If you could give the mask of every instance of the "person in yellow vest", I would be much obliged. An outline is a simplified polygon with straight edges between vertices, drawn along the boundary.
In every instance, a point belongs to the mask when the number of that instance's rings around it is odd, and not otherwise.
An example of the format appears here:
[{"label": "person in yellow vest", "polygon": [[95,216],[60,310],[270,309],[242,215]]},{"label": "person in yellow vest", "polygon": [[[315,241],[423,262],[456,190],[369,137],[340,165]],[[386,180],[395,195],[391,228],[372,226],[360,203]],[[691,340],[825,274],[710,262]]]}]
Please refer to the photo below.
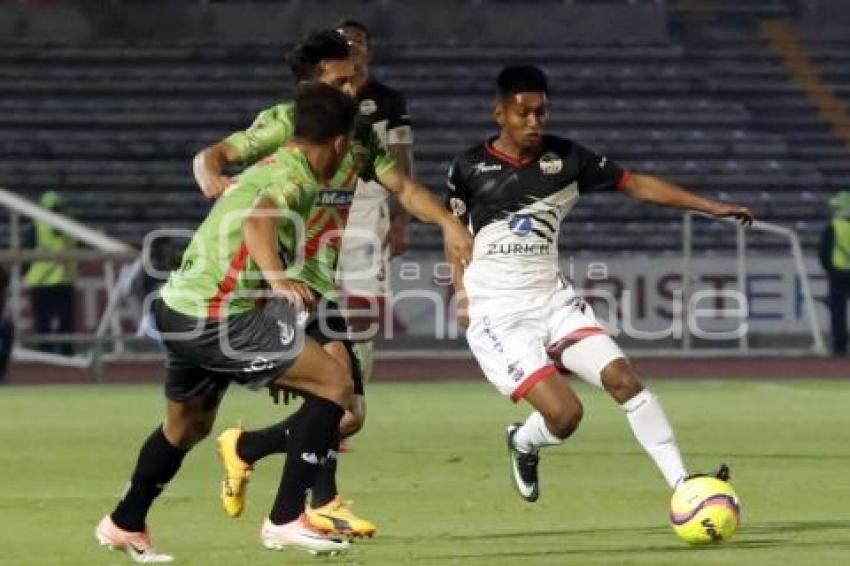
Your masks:
[{"label": "person in yellow vest", "polygon": [[[56,333],[71,333],[74,329],[75,307],[75,296],[74,283],[76,276],[76,264],[72,262],[48,260],[32,262],[25,276],[25,281],[31,292],[31,308],[33,313],[35,330],[40,335]],[[36,220],[33,227],[34,231],[33,246],[36,250],[56,252],[76,248],[76,242],[73,238],[55,230],[47,223]],[[45,208],[55,211],[61,210],[61,199],[56,191],[48,191],[41,196],[39,203]],[[73,344],[67,342],[43,344],[39,346],[40,350],[65,355],[73,355]]]},{"label": "person in yellow vest", "polygon": [[850,191],[844,191],[834,196],[829,202],[833,215],[832,220],[823,232],[819,254],[821,263],[828,276],[829,285],[828,300],[830,315],[834,356],[847,356],[848,347],[847,304],[850,297]]}]

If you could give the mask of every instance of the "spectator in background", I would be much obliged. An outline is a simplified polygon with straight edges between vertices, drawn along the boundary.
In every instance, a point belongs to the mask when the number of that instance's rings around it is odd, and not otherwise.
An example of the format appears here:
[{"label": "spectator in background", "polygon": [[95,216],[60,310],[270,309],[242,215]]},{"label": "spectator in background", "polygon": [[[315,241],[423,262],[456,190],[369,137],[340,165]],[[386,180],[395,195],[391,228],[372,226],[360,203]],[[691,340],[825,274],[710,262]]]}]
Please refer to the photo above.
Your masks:
[{"label": "spectator in background", "polygon": [[9,275],[5,267],[0,266],[0,384],[4,384],[14,341],[14,326],[12,320],[6,313],[7,293],[9,282]]},{"label": "spectator in background", "polygon": [[[39,335],[74,332],[75,302],[74,282],[76,275],[76,264],[68,261],[45,260],[33,262],[26,273],[25,281],[31,290],[31,306],[34,318],[35,329]],[[73,238],[55,230],[48,224],[42,221],[35,220],[30,241],[31,247],[40,251],[59,252],[76,248],[76,242]],[[41,206],[55,212],[62,212],[60,195],[54,191],[48,191],[42,195],[39,202]],[[74,354],[73,344],[69,342],[41,344],[39,350],[69,356]]]},{"label": "spectator in background", "polygon": [[847,356],[848,347],[847,304],[850,297],[850,191],[845,191],[835,195],[828,203],[833,212],[832,220],[822,234],[819,257],[822,265],[828,275],[829,289],[828,295],[833,345],[833,354],[837,356]]}]

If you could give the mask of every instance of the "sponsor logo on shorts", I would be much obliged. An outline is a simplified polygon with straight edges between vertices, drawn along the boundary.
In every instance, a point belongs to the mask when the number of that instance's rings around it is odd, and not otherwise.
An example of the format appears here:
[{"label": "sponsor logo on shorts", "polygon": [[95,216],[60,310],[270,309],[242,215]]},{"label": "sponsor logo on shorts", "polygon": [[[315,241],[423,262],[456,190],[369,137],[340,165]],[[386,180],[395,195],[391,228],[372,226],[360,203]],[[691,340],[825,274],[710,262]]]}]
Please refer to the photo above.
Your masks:
[{"label": "sponsor logo on shorts", "polygon": [[519,361],[513,361],[508,364],[507,369],[508,374],[512,378],[514,382],[519,382],[523,379],[525,375],[523,370],[519,366]]},{"label": "sponsor logo on shorts", "polygon": [[243,368],[244,373],[255,373],[270,370],[274,368],[274,363],[262,356],[258,356],[258,357],[251,361],[248,367]]},{"label": "sponsor logo on shorts", "polygon": [[296,321],[299,326],[305,326],[310,318],[310,312],[306,310],[300,310],[297,315]]},{"label": "sponsor logo on shorts", "polygon": [[491,319],[487,316],[483,316],[484,331],[484,335],[490,339],[493,346],[496,351],[504,355],[504,349],[500,340],[493,331],[491,327]]},{"label": "sponsor logo on shorts", "polygon": [[279,331],[279,336],[280,342],[282,346],[288,346],[294,340],[295,336],[295,330],[293,326],[283,321],[280,320],[276,321]]},{"label": "sponsor logo on shorts", "polygon": [[306,462],[313,465],[319,465],[319,460],[318,456],[314,453],[308,453],[304,452],[306,453],[302,453],[301,458]]}]

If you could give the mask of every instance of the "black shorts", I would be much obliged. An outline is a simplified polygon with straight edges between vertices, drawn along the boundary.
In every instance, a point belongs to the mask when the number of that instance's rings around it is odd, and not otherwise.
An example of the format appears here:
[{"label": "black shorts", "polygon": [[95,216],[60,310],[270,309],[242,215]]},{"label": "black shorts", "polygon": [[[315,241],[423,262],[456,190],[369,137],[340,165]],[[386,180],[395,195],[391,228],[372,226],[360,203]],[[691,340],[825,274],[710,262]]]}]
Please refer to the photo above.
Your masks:
[{"label": "black shorts", "polygon": [[167,353],[167,376],[164,393],[168,399],[179,402],[198,397],[208,398],[221,393],[232,381],[252,389],[266,387],[292,365],[303,347],[303,332],[297,323],[295,310],[284,299],[270,299],[258,309],[221,319],[200,319],[184,315],[171,309],[160,299],[153,304],[153,313]]},{"label": "black shorts", "polygon": [[361,367],[359,361],[354,352],[352,342],[348,337],[348,324],[337,303],[325,301],[323,319],[315,318],[308,323],[305,330],[306,334],[315,340],[321,345],[336,341],[342,342],[348,352],[351,363],[354,394],[364,396],[365,390]]}]

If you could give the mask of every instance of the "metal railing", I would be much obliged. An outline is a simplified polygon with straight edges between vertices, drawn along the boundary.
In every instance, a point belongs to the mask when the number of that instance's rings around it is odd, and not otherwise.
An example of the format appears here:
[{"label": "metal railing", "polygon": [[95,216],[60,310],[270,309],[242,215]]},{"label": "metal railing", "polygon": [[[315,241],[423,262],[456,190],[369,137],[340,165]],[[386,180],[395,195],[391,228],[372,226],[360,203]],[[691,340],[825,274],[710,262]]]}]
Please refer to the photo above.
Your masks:
[{"label": "metal railing", "polygon": [[[0,188],[0,204],[9,210],[9,249],[0,251],[0,264],[10,265],[9,300],[11,317],[16,324],[20,321],[23,304],[22,265],[29,262],[57,260],[74,262],[93,261],[102,261],[104,284],[107,291],[107,302],[94,333],[73,333],[74,341],[89,341],[93,345],[86,354],[69,356],[35,350],[16,344],[12,352],[12,359],[18,361],[33,361],[70,367],[91,369],[99,379],[107,342],[113,346],[113,357],[120,357],[124,351],[124,338],[116,313],[122,298],[127,295],[131,283],[138,275],[142,264],[139,251],[123,242],[61,214],[44,208],[10,191]],[[22,217],[47,223],[54,229],[72,237],[76,240],[95,249],[75,249],[58,252],[22,249],[21,235]]]},{"label": "metal railing", "polygon": [[[693,290],[693,217],[701,217],[711,220],[736,224],[736,279],[739,292],[746,298],[748,265],[747,250],[747,230],[756,230],[776,235],[788,239],[791,255],[800,284],[802,297],[807,320],[812,339],[811,347],[807,349],[788,349],[774,350],[762,348],[758,349],[758,353],[773,355],[803,355],[808,354],[825,355],[827,350],[816,312],[815,303],[798,235],[791,229],[774,223],[756,221],[747,229],[734,219],[726,218],[718,218],[691,211],[683,213],[682,232],[682,281],[683,305],[689,305]],[[695,348],[687,322],[688,310],[686,306],[681,314],[685,319],[683,326],[684,332],[681,343],[681,350],[689,354],[710,354],[720,352],[728,354],[735,350],[710,348]],[[742,355],[747,355],[753,352],[749,345],[749,332],[742,332],[738,338],[737,352]]]}]

